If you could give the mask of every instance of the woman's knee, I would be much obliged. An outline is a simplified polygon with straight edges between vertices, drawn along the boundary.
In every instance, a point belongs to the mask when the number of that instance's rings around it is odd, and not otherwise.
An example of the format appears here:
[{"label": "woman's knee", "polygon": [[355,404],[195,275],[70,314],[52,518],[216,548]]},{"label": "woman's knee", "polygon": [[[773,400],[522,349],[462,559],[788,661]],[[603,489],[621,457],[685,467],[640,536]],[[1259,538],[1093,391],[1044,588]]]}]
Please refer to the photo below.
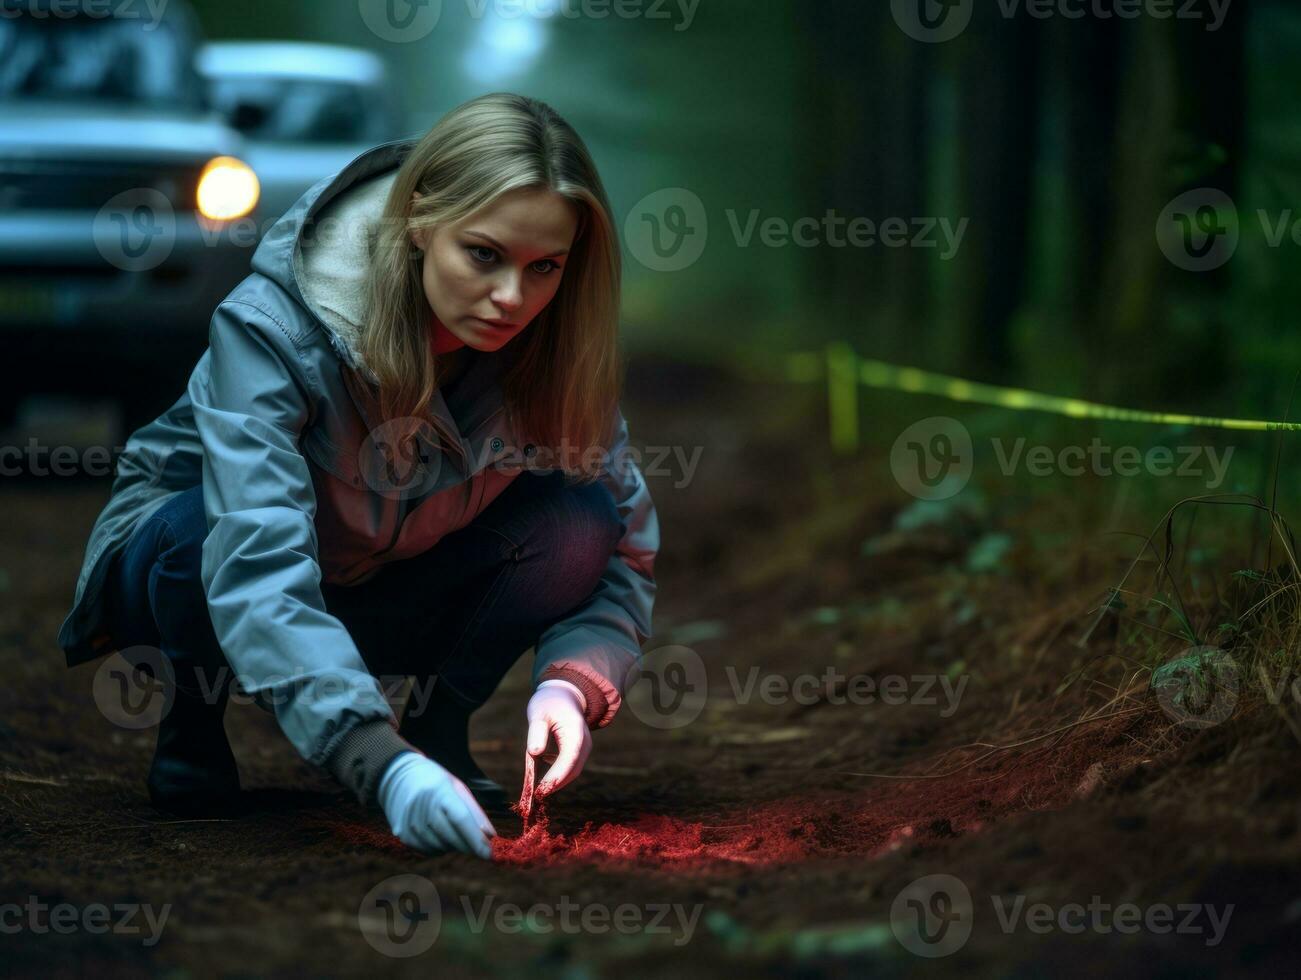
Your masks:
[{"label": "woman's knee", "polygon": [[169,500],[150,517],[163,525],[158,541],[157,560],[169,569],[173,576],[180,581],[192,580],[199,584],[203,544],[208,534],[201,485],[179,493]]},{"label": "woman's knee", "polygon": [[581,594],[575,601],[580,601],[594,588],[623,534],[624,528],[610,491],[601,482],[567,485],[557,479],[549,485],[536,522],[522,557],[534,556],[544,566],[548,575]]},{"label": "woman's knee", "polygon": [[207,621],[206,595],[201,578],[202,546],[208,533],[200,486],[175,495],[148,517],[129,546],[121,568],[123,574],[131,575],[145,592],[147,602],[159,631],[165,636],[181,624]]},{"label": "woman's knee", "polygon": [[[176,664],[206,669],[223,667],[227,664],[212,624],[201,574],[202,551],[208,532],[201,487],[196,487],[175,496],[155,515],[164,526],[160,535],[157,559],[151,572],[150,599],[154,617],[163,641],[163,648]],[[177,685],[185,686],[178,673]]]},{"label": "woman's knee", "polygon": [[199,570],[203,538],[199,525],[206,531],[202,508],[201,487],[169,498],[136,528],[115,561],[112,575],[114,624],[120,643],[139,642],[152,644],[167,636],[177,623],[193,622],[199,604],[206,606]]}]

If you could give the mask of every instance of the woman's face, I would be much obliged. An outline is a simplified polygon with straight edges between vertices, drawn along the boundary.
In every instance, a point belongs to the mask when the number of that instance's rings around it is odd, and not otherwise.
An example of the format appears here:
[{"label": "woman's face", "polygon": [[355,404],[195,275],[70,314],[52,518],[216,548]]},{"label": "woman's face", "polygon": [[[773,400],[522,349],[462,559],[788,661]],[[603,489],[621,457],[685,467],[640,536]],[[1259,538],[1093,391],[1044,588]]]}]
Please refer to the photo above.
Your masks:
[{"label": "woman's face", "polygon": [[425,295],[437,321],[466,346],[481,351],[494,352],[522,332],[555,295],[576,233],[579,217],[578,206],[551,190],[528,188],[508,192],[462,220],[412,234],[412,242],[423,251],[422,279]]}]

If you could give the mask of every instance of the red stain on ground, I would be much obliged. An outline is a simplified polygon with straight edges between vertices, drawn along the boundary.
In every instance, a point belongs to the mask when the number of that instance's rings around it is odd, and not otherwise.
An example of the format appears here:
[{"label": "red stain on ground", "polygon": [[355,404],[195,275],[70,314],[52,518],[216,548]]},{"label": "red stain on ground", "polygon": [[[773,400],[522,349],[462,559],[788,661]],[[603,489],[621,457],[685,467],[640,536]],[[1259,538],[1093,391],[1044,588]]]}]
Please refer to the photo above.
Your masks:
[{"label": "red stain on ground", "polygon": [[913,836],[913,827],[877,814],[843,809],[832,811],[806,803],[777,803],[736,817],[733,822],[713,825],[661,815],[647,815],[626,823],[587,824],[574,835],[551,833],[546,815],[538,811],[530,828],[517,838],[496,837],[492,842],[494,861],[531,866],[582,863],[654,866],[712,865],[718,862],[751,866],[774,865],[804,861],[810,858],[877,851]]},{"label": "red stain on ground", "polygon": [[664,863],[697,860],[707,856],[702,839],[701,825],[658,816],[644,817],[630,824],[603,824],[596,828],[589,821],[580,832],[571,836],[550,833],[546,816],[538,815],[530,828],[517,838],[496,838],[493,842],[493,858],[499,862],[528,865],[568,863],[573,860],[600,862],[604,860]]},{"label": "red stain on ground", "polygon": [[1051,757],[1020,757],[973,767],[949,778],[894,781],[860,793],[810,794],[711,814],[706,822],[649,813],[624,822],[587,823],[575,834],[551,833],[543,801],[535,798],[531,823],[518,838],[494,837],[493,856],[497,862],[525,866],[583,864],[660,868],[672,866],[676,873],[697,866],[716,872],[720,866],[768,866],[853,856],[876,856],[910,844],[954,838],[978,831],[992,821],[1029,811],[1061,808],[1077,797],[1082,775],[1099,757],[1099,744],[1108,734],[1095,732],[1071,745],[1054,747]]}]

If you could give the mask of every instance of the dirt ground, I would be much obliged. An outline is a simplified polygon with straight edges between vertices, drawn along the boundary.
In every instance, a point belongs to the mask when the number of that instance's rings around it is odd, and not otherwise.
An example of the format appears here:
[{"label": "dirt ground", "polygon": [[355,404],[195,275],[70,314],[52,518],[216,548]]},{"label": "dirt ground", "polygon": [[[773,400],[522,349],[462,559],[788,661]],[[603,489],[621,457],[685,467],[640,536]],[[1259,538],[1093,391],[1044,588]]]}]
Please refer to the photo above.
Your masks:
[{"label": "dirt ground", "polygon": [[[646,363],[632,371],[625,408],[636,443],[703,448],[691,480],[670,458],[649,481],[663,530],[654,639],[646,647],[704,665],[696,717],[655,728],[649,679],[597,742],[584,775],[552,801],[544,828],[502,820],[495,861],[414,854],[389,835],[383,820],[298,758],[269,715],[251,704],[232,705],[227,723],[252,811],[238,820],[175,821],[151,809],[143,785],[155,734],[112,725],[90,698],[97,663],[68,671],[55,644],[90,527],[107,494],[107,480],[9,480],[1,485],[0,597],[0,856],[5,873],[0,903],[169,907],[155,942],[140,932],[63,928],[0,912],[0,972],[17,976],[340,976],[373,973],[450,976],[900,976],[923,970],[966,975],[1265,976],[1296,970],[1301,907],[1297,704],[1271,704],[1246,682],[1228,720],[1204,729],[1177,724],[1146,688],[1154,647],[1113,615],[1091,630],[1092,614],[1137,553],[1137,540],[1096,534],[1105,524],[1147,534],[1164,512],[1155,500],[1099,479],[1063,486],[978,480],[950,506],[926,511],[893,480],[885,449],[906,423],[955,409],[922,399],[868,397],[869,446],[849,459],[829,456],[821,392],[740,381],[710,370]],[[521,662],[472,730],[483,767],[512,789],[521,783],[528,664]],[[1214,620],[1238,562],[1213,549],[1188,562],[1189,600]],[[927,933],[916,955],[921,907],[971,935]],[[888,703],[886,678],[905,677],[909,703]],[[916,891],[943,874],[944,896]],[[1117,911],[1137,908],[1137,928]],[[862,697],[866,677],[880,696]]]}]

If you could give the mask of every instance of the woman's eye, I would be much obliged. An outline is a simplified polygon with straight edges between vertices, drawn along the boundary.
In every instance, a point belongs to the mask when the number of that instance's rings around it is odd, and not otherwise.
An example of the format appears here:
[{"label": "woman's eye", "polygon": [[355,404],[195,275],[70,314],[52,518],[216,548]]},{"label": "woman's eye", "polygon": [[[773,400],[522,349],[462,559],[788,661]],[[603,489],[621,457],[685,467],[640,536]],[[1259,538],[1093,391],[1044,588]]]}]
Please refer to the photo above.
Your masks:
[{"label": "woman's eye", "polygon": [[[467,252],[478,262],[485,264],[492,262],[496,257],[495,249],[485,246],[467,246]],[[543,259],[531,264],[532,270],[539,274],[546,275],[561,268],[559,264],[550,259]]]}]

